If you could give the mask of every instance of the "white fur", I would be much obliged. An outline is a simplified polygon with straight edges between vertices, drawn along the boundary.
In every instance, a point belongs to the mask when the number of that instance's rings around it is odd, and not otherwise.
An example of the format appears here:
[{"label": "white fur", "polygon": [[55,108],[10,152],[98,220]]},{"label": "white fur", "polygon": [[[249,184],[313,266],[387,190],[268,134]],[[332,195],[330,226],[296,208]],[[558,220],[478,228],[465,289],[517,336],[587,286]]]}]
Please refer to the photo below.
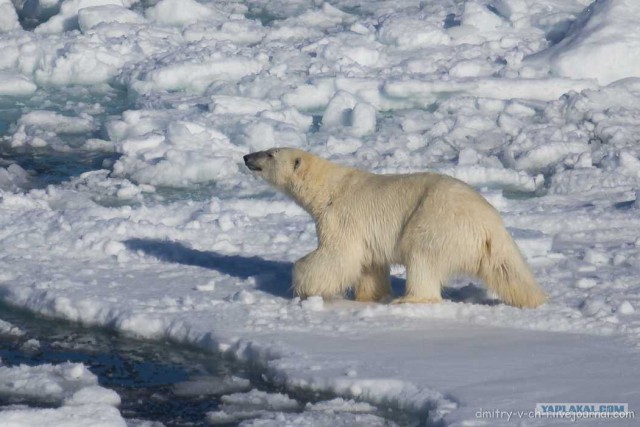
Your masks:
[{"label": "white fur", "polygon": [[258,174],[289,195],[314,218],[318,236],[318,248],[296,262],[293,275],[293,285],[296,293],[302,297],[317,295],[328,297],[343,293],[353,287],[356,299],[362,301],[380,300],[390,294],[389,269],[390,264],[403,264],[407,270],[406,294],[393,302],[441,302],[441,287],[453,276],[468,275],[479,277],[507,303],[519,307],[536,307],[545,301],[546,297],[494,208],[470,186],[449,176],[432,173],[422,173],[402,175],[379,175],[339,165],[297,149],[280,148],[268,150],[258,161],[262,169]]}]

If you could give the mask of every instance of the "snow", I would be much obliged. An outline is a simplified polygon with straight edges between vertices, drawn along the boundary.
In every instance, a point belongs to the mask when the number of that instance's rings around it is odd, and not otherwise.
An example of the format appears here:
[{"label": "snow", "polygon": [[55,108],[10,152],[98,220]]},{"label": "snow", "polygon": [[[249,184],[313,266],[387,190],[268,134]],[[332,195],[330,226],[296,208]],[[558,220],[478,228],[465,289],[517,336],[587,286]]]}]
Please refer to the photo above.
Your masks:
[{"label": "snow", "polygon": [[628,301],[623,301],[618,307],[616,311],[621,314],[624,315],[629,315],[634,314],[635,310],[632,304]]},{"label": "snow", "polygon": [[60,6],[60,12],[36,28],[36,32],[45,34],[50,33],[57,33],[72,30],[78,28],[79,20],[78,16],[80,11],[86,8],[98,7],[108,5],[123,6],[122,0],[63,0]]},{"label": "snow", "polygon": [[16,11],[11,1],[12,0],[0,0],[0,32],[5,32],[15,30],[20,28]]},{"label": "snow", "polygon": [[19,74],[15,73],[0,71],[0,95],[28,95],[33,93],[37,90],[37,86],[27,78]]},{"label": "snow", "polygon": [[[376,110],[371,104],[364,102],[360,102],[352,95],[344,91],[338,91],[329,102],[322,117],[322,122],[323,128],[328,129],[345,126],[350,127],[351,134],[357,136],[363,136],[375,131],[376,123]],[[354,152],[358,147],[352,147],[352,151],[340,152],[335,152],[335,154],[345,154]]]},{"label": "snow", "polygon": [[111,406],[103,405],[84,405],[79,407],[64,406],[58,409],[11,409],[0,412],[2,418],[0,425],[10,427],[29,427],[37,425],[45,425],[53,427],[81,427],[89,425],[99,427],[124,427],[128,425],[122,417],[117,409]]},{"label": "snow", "polygon": [[4,190],[14,191],[26,186],[29,180],[29,176],[27,172],[22,168],[18,165],[14,163],[5,168],[0,168],[0,188]]},{"label": "snow", "polygon": [[547,63],[551,73],[562,76],[569,76],[573,78],[593,78],[603,85],[628,77],[640,77],[640,35],[637,31],[637,17],[640,13],[640,4],[632,0],[597,0],[587,7],[572,25],[567,34],[559,43],[531,57],[533,63],[540,62]]},{"label": "snow", "polygon": [[[640,187],[640,81],[637,30],[640,9],[632,0],[491,0],[410,2],[284,1],[153,2],[68,0],[0,3],[3,13],[0,51],[0,296],[4,301],[45,315],[106,326],[149,338],[169,338],[250,362],[283,391],[327,393],[331,402],[283,413],[267,408],[275,397],[256,394],[241,380],[212,389],[205,378],[176,388],[183,395],[242,393],[207,418],[265,425],[374,425],[386,422],[368,406],[381,405],[444,425],[497,425],[497,421],[476,419],[477,409],[530,410],[540,401],[622,401],[639,408],[637,353],[640,343],[640,252],[638,204]],[[243,164],[242,155],[273,146],[293,146],[378,173],[404,173],[429,170],[453,175],[477,187],[500,212],[551,300],[538,310],[519,310],[501,304],[478,283],[462,278],[448,285],[442,305],[420,306],[357,303],[351,300],[293,299],[290,290],[292,262],[316,248],[315,228],[304,211],[251,175]],[[57,392],[58,409],[4,408],[18,423],[37,425],[76,414],[121,422],[112,400],[94,407],[100,393],[89,380],[79,395]],[[402,293],[404,270],[394,267],[393,289]],[[257,400],[251,421],[237,407]],[[1,334],[19,334],[11,325],[0,324]],[[50,173],[62,170],[69,179],[51,179]],[[48,366],[47,384],[60,384]],[[522,420],[529,425],[546,425],[545,420]],[[13,4],[26,29],[18,28]]]},{"label": "snow", "polygon": [[239,393],[223,396],[221,409],[207,414],[207,420],[210,424],[214,425],[240,422],[240,426],[279,426],[283,425],[300,426],[380,426],[391,425],[388,421],[374,413],[376,408],[368,404],[340,398],[306,405],[303,412],[297,412],[300,408],[298,403],[285,395],[277,393],[268,394],[254,389],[247,393]]},{"label": "snow", "polygon": [[144,23],[144,19],[136,13],[125,8],[118,4],[106,4],[82,8],[78,12],[78,25],[80,30],[85,33],[97,26],[103,24],[140,24]]},{"label": "snow", "polygon": [[[228,414],[223,411],[213,412],[208,414],[208,422],[212,425],[225,424],[241,421],[239,425],[245,427],[253,426],[270,427],[275,427],[285,425],[291,426],[326,427],[351,427],[386,426],[393,425],[383,418],[372,414],[334,413],[330,411],[323,412],[285,413],[270,412],[250,411]],[[240,421],[245,418],[253,418],[248,420]]]},{"label": "snow", "polygon": [[317,296],[312,296],[308,298],[307,299],[300,302],[302,308],[307,310],[314,311],[322,311],[324,308],[324,302],[322,298]]},{"label": "snow", "polygon": [[42,425],[63,426],[67,427],[89,425],[106,426],[127,426],[116,407],[120,404],[120,398],[114,391],[101,387],[97,383],[97,378],[82,363],[67,363],[56,365],[46,364],[32,367],[24,365],[9,367],[0,365],[0,394],[27,397],[48,404],[56,404],[61,406],[49,409],[22,407],[8,407],[0,408],[0,426],[25,426]]},{"label": "snow", "polygon": [[146,11],[147,18],[153,21],[178,26],[201,20],[210,20],[214,15],[214,11],[210,8],[200,4],[194,0],[162,0]]}]

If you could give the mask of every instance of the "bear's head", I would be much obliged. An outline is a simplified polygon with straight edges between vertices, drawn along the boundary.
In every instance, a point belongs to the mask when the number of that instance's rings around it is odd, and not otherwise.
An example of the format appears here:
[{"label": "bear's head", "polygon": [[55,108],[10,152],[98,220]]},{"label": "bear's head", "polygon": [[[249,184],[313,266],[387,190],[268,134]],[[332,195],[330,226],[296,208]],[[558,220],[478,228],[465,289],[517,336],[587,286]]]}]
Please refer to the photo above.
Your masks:
[{"label": "bear's head", "polygon": [[327,207],[331,205],[332,196],[341,186],[342,179],[355,171],[354,169],[341,166],[307,152],[293,148],[273,148],[265,151],[256,152],[244,156],[244,160],[247,167],[273,186],[292,197],[297,203],[311,214],[314,218],[318,218]]},{"label": "bear's head", "polygon": [[247,167],[275,187],[286,192],[290,192],[293,185],[302,178],[301,174],[305,168],[302,164],[306,164],[310,155],[304,151],[292,148],[272,148],[265,151],[255,152],[244,156],[244,161]]}]

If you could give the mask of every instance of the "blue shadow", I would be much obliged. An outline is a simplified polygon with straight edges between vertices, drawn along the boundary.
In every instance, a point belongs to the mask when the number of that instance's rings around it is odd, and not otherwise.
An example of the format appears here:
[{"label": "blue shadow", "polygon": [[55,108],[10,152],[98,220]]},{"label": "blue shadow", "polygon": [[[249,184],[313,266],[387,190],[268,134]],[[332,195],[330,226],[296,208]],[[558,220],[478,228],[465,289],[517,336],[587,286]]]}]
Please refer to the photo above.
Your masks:
[{"label": "blue shadow", "polygon": [[129,239],[123,243],[129,250],[142,252],[162,261],[216,270],[221,273],[242,279],[254,277],[258,289],[276,296],[288,298],[294,296],[291,288],[293,263],[267,260],[259,257],[251,257],[236,255],[226,255],[211,251],[202,251],[190,248],[178,242],[165,240],[151,239]]},{"label": "blue shadow", "polygon": [[[166,240],[152,239],[129,239],[123,243],[129,250],[138,251],[154,257],[162,261],[210,269],[241,279],[255,277],[257,289],[285,299],[293,297],[293,293],[291,288],[293,264],[289,262],[273,261],[254,256],[228,255],[222,254],[212,251],[202,251],[190,248],[178,242]],[[443,287],[443,298],[451,301],[489,305],[498,305],[500,301],[490,297],[482,287],[470,283],[460,288]],[[394,295],[404,295],[406,280],[392,275],[391,280]],[[346,296],[353,297],[351,291]]]}]

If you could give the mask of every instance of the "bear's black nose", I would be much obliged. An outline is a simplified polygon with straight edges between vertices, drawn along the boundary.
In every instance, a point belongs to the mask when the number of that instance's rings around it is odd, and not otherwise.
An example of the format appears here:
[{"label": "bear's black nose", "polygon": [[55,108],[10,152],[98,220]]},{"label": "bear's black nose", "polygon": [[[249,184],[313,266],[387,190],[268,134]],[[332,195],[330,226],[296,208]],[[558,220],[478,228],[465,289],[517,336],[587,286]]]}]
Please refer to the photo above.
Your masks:
[{"label": "bear's black nose", "polygon": [[256,153],[252,153],[244,156],[243,157],[245,164],[250,170],[255,171],[260,171],[263,169],[258,165],[258,161],[260,157],[260,152]]}]

